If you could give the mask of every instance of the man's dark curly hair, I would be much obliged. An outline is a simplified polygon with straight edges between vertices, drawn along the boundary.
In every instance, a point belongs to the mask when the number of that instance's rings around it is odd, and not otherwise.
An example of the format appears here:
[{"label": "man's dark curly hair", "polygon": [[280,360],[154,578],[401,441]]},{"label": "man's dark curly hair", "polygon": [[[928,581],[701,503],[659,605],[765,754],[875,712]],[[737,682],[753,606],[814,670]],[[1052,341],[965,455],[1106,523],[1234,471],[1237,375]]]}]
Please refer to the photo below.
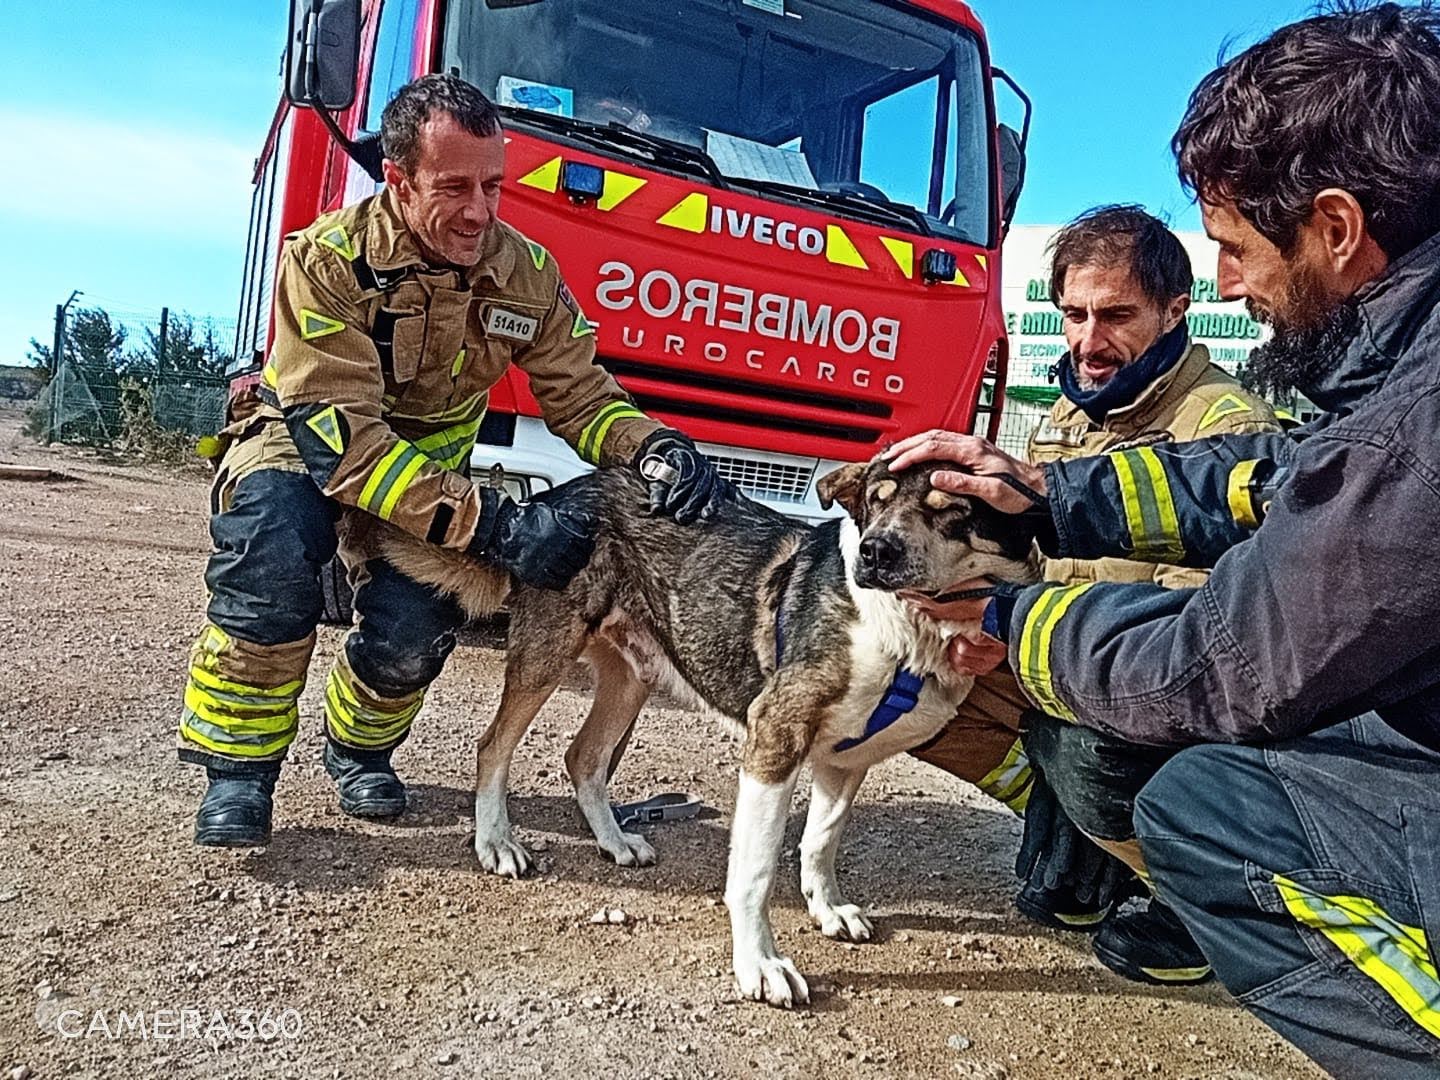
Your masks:
[{"label": "man's dark curly hair", "polygon": [[1181,242],[1162,221],[1133,204],[1117,204],[1091,208],[1060,229],[1048,246],[1051,257],[1050,292],[1052,303],[1059,305],[1067,273],[1072,266],[1127,266],[1146,297],[1162,308],[1179,295],[1189,295],[1193,280],[1191,262]]},{"label": "man's dark curly hair", "polygon": [[1206,202],[1229,200],[1260,233],[1287,254],[1292,251],[1299,225],[1310,219],[1314,195],[1331,186],[1351,193],[1365,212],[1368,230],[1389,258],[1394,260],[1440,230],[1440,12],[1427,0],[1419,4],[1345,4],[1285,27],[1221,65],[1198,84],[1172,142],[1183,184]]},{"label": "man's dark curly hair", "polygon": [[456,76],[448,74],[430,74],[417,79],[401,88],[383,110],[381,121],[381,139],[385,157],[396,163],[405,173],[411,174],[418,163],[421,129],[435,112],[449,113],[465,131],[478,137],[492,136],[501,130],[500,115],[495,105],[475,86]]}]

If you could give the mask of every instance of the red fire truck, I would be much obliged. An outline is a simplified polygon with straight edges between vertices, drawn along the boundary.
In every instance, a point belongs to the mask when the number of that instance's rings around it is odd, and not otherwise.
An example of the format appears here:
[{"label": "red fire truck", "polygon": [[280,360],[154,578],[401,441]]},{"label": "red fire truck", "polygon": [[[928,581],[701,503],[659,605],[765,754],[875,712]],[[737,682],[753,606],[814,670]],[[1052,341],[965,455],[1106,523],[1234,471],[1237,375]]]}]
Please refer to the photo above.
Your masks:
[{"label": "red fire truck", "polygon": [[[550,250],[597,331],[598,358],[648,413],[691,434],[746,494],[793,515],[820,517],[813,481],[835,463],[865,459],[891,440],[931,426],[996,431],[1007,357],[1000,288],[1000,245],[1022,181],[1024,136],[996,121],[995,78],[1020,92],[990,61],[980,22],[957,0],[292,0],[285,92],[258,163],[233,376],[252,379],[270,345],[273,275],[281,239],[319,214],[376,191],[380,111],[399,86],[424,72],[454,72],[484,90],[503,111],[508,149],[501,216]],[[517,495],[560,483],[587,467],[543,426],[522,374],[513,370],[495,389],[472,462],[477,474],[498,464]]]}]

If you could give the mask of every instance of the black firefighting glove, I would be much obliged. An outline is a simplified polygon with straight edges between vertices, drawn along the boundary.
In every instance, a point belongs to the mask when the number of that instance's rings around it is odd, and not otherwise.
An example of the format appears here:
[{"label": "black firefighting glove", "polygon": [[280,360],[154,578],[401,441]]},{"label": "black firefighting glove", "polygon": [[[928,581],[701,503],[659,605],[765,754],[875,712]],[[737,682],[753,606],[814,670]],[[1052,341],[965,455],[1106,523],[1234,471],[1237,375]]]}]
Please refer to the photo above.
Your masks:
[{"label": "black firefighting glove", "polygon": [[484,507],[481,524],[467,550],[473,557],[498,563],[525,585],[556,590],[565,587],[588,562],[594,550],[594,520],[589,514],[552,506],[540,501],[518,504],[499,491],[487,488],[480,491]]},{"label": "black firefighting glove", "polygon": [[734,498],[735,492],[731,484],[719,475],[710,461],[686,435],[674,429],[663,428],[654,432],[643,441],[634,459],[634,464],[648,484],[649,509],[652,514],[665,513],[682,525],[710,517],[722,504]]},{"label": "black firefighting glove", "polygon": [[1037,769],[1024,815],[1024,832],[1015,867],[1017,877],[1021,882],[1046,891],[1066,891],[1083,904],[1102,910],[1121,896],[1131,894],[1130,883],[1134,875],[1128,866],[1099,847],[1079,830],[1060,805],[1053,791]]}]

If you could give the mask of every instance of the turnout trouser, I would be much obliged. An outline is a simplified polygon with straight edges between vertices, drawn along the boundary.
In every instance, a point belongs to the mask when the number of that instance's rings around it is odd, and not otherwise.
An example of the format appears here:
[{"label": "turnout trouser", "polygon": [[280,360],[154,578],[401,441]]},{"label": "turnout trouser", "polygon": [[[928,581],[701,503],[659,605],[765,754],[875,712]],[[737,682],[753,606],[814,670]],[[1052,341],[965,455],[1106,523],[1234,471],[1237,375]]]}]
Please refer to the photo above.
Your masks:
[{"label": "turnout trouser", "polygon": [[1034,779],[1027,754],[1020,740],[1021,716],[1030,707],[1010,669],[1003,667],[978,679],[951,722],[933,738],[910,751],[912,755],[974,785],[1022,816],[1026,807]]},{"label": "turnout trouser", "polygon": [[1440,755],[1405,738],[1372,713],[1271,747],[1204,745],[1175,752],[1135,746],[1049,718],[1035,724],[1026,745],[1080,828],[1123,839],[1125,807],[1133,807],[1133,829],[1156,891],[1182,918],[1224,985],[1252,1012],[1337,1077],[1440,1078],[1440,983],[1436,963],[1440,940]]},{"label": "turnout trouser", "polygon": [[[340,507],[321,492],[295,458],[281,425],[271,425],[229,451],[217,477],[213,493],[211,532],[214,548],[207,567],[207,624],[194,644],[179,731],[181,759],[223,768],[280,761],[298,732],[298,707],[323,605],[319,571],[336,553]],[[373,557],[352,572],[357,620],[327,676],[324,707],[328,737],[344,747],[387,751],[402,742],[422,704],[426,688],[440,672],[464,620],[459,606]]]}]

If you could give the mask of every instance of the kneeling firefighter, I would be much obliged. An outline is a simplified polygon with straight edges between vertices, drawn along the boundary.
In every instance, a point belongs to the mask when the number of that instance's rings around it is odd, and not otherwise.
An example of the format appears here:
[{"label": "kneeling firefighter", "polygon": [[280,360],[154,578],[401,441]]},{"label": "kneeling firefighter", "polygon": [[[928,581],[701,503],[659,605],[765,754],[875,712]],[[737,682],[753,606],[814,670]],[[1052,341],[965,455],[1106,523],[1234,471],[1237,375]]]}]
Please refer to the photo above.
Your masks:
[{"label": "kneeling firefighter", "polygon": [[476,88],[453,76],[427,76],[401,89],[382,115],[385,189],[287,239],[276,278],[274,343],[256,390],[234,402],[213,489],[207,623],[193,647],[180,732],[180,759],[206,766],[209,784],[195,821],[196,844],[250,847],[269,842],[274,784],[298,726],[298,706],[323,605],[319,574],[344,538],[358,615],[325,685],[326,769],[338,784],[341,809],[354,816],[384,818],[404,811],[406,790],[390,763],[456,640],[463,616],[456,604],[402,574],[366,547],[375,517],[432,542],[502,566],[523,584],[560,589],[586,564],[593,548],[592,522],[539,500],[522,506],[468,478],[468,463],[492,388],[512,362],[525,371],[548,426],[592,465],[630,465],[655,456],[667,464],[650,483],[651,508],[687,522],[706,515],[734,492],[687,437],[646,417],[594,360],[594,334],[545,249],[497,219],[505,143],[495,107]]}]

